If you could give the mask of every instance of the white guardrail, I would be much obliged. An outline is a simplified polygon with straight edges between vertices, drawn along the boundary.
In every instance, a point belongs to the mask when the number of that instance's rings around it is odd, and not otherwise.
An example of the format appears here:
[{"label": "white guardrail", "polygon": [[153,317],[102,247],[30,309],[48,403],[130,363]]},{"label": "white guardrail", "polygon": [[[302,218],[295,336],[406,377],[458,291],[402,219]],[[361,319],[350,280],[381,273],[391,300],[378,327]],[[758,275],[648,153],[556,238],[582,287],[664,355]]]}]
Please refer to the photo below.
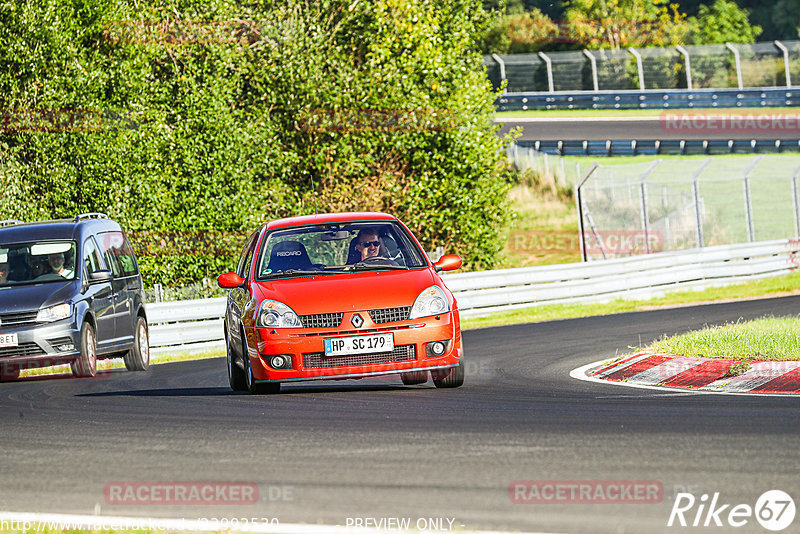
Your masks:
[{"label": "white guardrail", "polygon": [[[699,289],[785,274],[800,266],[800,239],[783,239],[772,241],[710,247],[582,263],[565,264],[442,275],[446,284],[455,294],[462,318],[546,304],[600,302],[616,299],[646,299],[681,289]],[[216,298],[148,304],[147,309],[150,326],[150,341],[153,353],[204,350],[223,347],[223,320],[226,298]]]}]

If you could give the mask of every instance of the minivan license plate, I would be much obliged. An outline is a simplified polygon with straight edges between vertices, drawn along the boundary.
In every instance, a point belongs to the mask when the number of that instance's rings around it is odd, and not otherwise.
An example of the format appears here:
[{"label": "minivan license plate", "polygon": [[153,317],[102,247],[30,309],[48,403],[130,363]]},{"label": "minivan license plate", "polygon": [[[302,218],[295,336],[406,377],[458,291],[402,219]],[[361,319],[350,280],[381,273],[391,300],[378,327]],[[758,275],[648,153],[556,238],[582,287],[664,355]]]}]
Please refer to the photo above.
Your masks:
[{"label": "minivan license plate", "polygon": [[357,336],[330,338],[324,339],[325,353],[326,356],[335,356],[351,354],[360,354],[392,351],[394,348],[393,336],[391,333],[383,334]]},{"label": "minivan license plate", "polygon": [[18,335],[15,333],[10,333],[8,334],[0,334],[0,347],[14,347],[18,346]]}]

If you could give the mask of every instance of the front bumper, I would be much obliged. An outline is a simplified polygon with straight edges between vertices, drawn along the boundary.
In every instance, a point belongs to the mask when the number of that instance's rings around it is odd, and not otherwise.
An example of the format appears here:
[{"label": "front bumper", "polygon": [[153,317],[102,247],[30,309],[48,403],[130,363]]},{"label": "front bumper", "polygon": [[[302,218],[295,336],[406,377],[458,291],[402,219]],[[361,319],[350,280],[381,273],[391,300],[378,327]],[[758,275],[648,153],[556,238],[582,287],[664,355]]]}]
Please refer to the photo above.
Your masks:
[{"label": "front bumper", "polygon": [[18,342],[17,346],[0,347],[0,364],[7,369],[23,369],[45,367],[72,362],[79,356],[80,340],[80,331],[75,326],[71,318],[49,323],[41,323],[3,326],[0,330],[0,334],[16,333]]},{"label": "front bumper", "polygon": [[[253,339],[248,339],[247,347],[257,347],[249,353],[251,368],[256,382],[282,382],[327,379],[344,379],[395,374],[403,372],[448,369],[458,365],[462,352],[458,312],[454,310],[442,315],[383,324],[375,324],[368,320],[362,328],[296,329],[274,329],[256,328],[252,330]],[[324,339],[348,336],[392,333],[395,351],[326,357],[324,350]],[[273,369],[268,363],[270,357],[276,355],[292,356],[292,369]],[[428,351],[428,344],[437,341],[446,341],[446,349],[442,355],[435,356]],[[345,313],[341,325],[349,325],[352,314]]]}]

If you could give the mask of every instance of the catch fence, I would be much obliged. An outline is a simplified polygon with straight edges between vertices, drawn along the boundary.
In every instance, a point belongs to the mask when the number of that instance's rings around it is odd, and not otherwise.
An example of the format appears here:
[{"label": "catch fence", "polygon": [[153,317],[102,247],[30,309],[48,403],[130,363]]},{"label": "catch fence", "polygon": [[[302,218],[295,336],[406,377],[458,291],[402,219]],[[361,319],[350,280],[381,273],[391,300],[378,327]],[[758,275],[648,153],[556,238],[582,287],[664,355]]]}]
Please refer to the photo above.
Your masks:
[{"label": "catch fence", "polygon": [[496,90],[505,85],[504,92],[512,93],[561,92],[623,90],[713,89],[759,87],[791,87],[800,83],[800,41],[775,41],[749,44],[735,43],[707,45],[564,51],[501,55],[494,54],[484,57],[487,74]]},{"label": "catch fence", "polygon": [[776,155],[762,155],[753,157],[693,158],[666,161],[659,159],[647,162],[623,165],[593,165],[575,187],[578,212],[581,253],[584,261],[622,257],[640,254],[782,239],[800,236],[800,199],[798,195],[798,177],[800,173],[800,158]]}]

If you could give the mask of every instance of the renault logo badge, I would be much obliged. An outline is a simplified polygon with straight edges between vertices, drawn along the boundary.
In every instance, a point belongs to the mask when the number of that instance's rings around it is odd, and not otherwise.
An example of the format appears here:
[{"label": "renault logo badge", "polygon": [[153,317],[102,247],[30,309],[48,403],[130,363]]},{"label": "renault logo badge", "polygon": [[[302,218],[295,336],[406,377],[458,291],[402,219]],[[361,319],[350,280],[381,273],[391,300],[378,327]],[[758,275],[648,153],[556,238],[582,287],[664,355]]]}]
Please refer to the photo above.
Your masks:
[{"label": "renault logo badge", "polygon": [[360,328],[363,325],[364,321],[360,314],[357,313],[352,316],[351,321],[352,325],[356,328]]}]

